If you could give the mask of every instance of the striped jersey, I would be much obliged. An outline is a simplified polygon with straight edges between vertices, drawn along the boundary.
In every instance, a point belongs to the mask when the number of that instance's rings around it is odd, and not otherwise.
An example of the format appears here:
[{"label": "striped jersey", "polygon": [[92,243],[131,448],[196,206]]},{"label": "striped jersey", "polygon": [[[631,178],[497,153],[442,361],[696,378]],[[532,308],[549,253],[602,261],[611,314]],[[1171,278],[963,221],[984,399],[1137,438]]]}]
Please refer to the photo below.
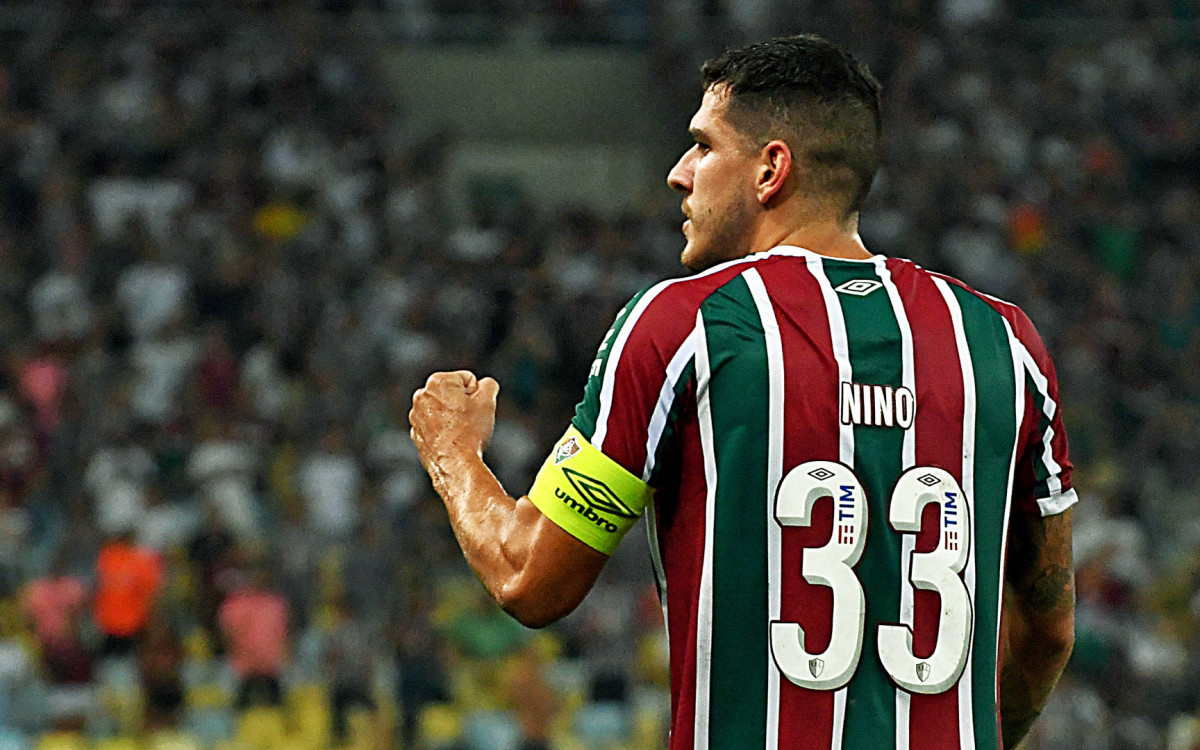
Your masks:
[{"label": "striped jersey", "polygon": [[627,303],[601,346],[572,424],[594,447],[657,490],[646,511],[654,564],[668,630],[671,668],[671,750],[948,750],[1001,748],[997,715],[997,661],[1006,533],[1011,514],[1055,514],[1075,503],[1053,367],[1038,333],[1022,310],[901,259],[841,260],[785,246],[650,287]]}]

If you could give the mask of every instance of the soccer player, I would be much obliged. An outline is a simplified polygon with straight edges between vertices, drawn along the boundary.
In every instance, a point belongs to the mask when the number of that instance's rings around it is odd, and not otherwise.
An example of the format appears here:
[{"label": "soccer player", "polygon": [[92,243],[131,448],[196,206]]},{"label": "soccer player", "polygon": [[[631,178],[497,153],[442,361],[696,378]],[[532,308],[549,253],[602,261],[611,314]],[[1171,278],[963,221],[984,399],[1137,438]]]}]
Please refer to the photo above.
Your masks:
[{"label": "soccer player", "polygon": [[879,165],[879,85],[864,66],[824,39],[800,35],[729,51],[703,66],[703,102],[690,123],[695,143],[671,170],[667,182],[683,195],[684,264],[694,275],[653,285],[628,302],[601,344],[574,419],[545,462],[526,498],[509,498],[480,458],[493,426],[497,383],[465,372],[435,374],[413,399],[412,434],[469,563],[501,606],[530,627],[544,626],[571,611],[584,597],[626,530],[644,513],[671,644],[672,750],[878,750],[885,748],[994,750],[1016,746],[1042,708],[1072,648],[1073,618],[1070,506],[1075,502],[1054,369],[1034,326],[1020,309],[905,261],[870,254],[857,233],[858,211]]}]

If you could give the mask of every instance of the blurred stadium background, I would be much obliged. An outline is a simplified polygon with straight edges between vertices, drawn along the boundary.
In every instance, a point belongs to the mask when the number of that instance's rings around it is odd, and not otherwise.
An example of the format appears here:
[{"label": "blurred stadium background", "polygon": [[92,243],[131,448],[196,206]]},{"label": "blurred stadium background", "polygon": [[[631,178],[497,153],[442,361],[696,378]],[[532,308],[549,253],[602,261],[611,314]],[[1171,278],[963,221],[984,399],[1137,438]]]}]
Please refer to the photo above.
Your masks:
[{"label": "blurred stadium background", "polygon": [[619,305],[644,284],[678,272],[680,212],[663,176],[687,143],[686,122],[699,98],[697,65],[724,46],[792,31],[816,31],[850,46],[885,82],[888,154],[862,223],[869,247],[951,273],[1029,310],[1057,359],[1082,501],[1077,511],[1078,637],[1070,668],[1027,749],[1195,750],[1200,744],[1200,10],[1194,0],[286,0],[271,2],[7,0],[0,4],[0,634],[0,750],[247,750],[393,747],[468,750],[650,750],[663,747],[668,704],[663,636],[643,539],[635,530],[581,610],[547,631],[527,632],[492,607],[465,566],[406,435],[410,396],[431,370],[465,367],[496,376],[504,387],[490,460],[509,490],[520,492],[571,414],[596,346]]}]

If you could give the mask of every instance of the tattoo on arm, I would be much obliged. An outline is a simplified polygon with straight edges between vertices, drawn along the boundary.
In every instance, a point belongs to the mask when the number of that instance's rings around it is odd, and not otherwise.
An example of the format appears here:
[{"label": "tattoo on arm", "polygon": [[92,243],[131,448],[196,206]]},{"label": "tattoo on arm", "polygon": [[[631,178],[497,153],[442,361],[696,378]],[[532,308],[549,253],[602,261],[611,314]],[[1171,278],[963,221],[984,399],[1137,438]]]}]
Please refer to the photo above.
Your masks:
[{"label": "tattoo on arm", "polygon": [[1031,728],[1043,709],[1069,656],[1075,595],[1071,543],[1071,511],[1045,518],[1022,516],[1013,518],[1010,532],[1006,576],[1011,599],[1006,596],[1005,606],[1010,630],[1005,646],[1000,678],[1002,732],[1006,750],[1016,747]]},{"label": "tattoo on arm", "polygon": [[1026,601],[1031,608],[1039,612],[1049,612],[1058,608],[1074,606],[1074,583],[1073,572],[1069,567],[1056,563],[1052,563],[1041,569],[1026,588]]},{"label": "tattoo on arm", "polygon": [[1014,518],[1011,534],[1006,578],[1033,612],[1047,613],[1059,608],[1071,608],[1074,603],[1074,583],[1072,557],[1070,511],[1046,518]]}]

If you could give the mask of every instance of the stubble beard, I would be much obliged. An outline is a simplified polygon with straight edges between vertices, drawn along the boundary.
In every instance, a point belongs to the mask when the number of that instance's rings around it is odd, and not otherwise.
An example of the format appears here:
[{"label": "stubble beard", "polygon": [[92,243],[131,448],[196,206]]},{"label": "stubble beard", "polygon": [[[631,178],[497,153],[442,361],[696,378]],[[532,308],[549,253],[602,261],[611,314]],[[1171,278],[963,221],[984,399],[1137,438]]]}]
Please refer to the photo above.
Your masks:
[{"label": "stubble beard", "polygon": [[[751,214],[737,203],[724,210],[718,217],[713,211],[702,217],[704,232],[708,235],[701,244],[696,244],[690,238],[681,255],[681,262],[690,271],[694,273],[703,271],[720,263],[742,257],[750,253],[751,226]],[[694,237],[697,233],[699,227],[696,217],[692,217],[692,231]]]}]

